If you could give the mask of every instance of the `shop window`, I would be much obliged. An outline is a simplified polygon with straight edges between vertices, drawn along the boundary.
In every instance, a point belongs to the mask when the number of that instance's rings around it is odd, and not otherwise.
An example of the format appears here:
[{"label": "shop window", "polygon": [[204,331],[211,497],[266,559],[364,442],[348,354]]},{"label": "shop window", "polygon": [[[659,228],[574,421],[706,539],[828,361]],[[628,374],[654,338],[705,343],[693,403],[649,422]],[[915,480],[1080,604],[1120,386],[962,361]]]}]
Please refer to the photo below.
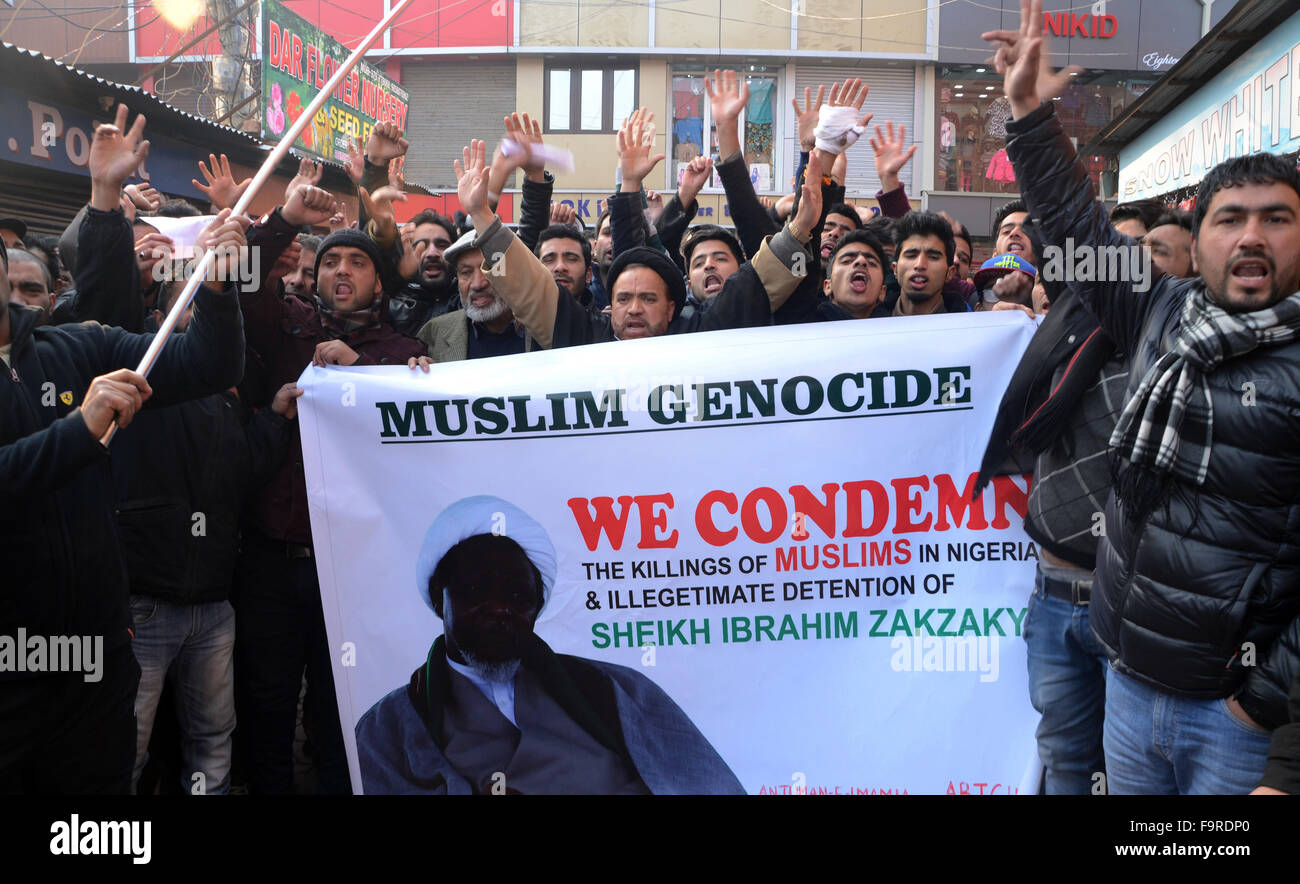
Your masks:
[{"label": "shop window", "polygon": [[[1002,95],[1002,81],[991,68],[950,67],[942,69],[936,81],[936,133],[938,137],[935,176],[935,190],[1015,194],[1019,192],[1005,148],[1005,126],[1011,115],[1009,103]],[[1086,72],[1072,83],[1057,101],[1057,112],[1066,134],[1078,148],[1085,144],[1155,80],[1149,75],[1112,72]],[[1083,157],[1095,185],[1100,189],[1108,165],[1104,157]]]},{"label": "shop window", "polygon": [[[778,73],[772,68],[753,66],[745,74],[751,92],[740,122],[740,141],[756,191],[768,194],[776,189],[776,145],[779,140],[776,128],[780,115],[777,111]],[[718,157],[717,135],[705,86],[706,69],[674,68],[672,80],[672,127],[671,150],[673,185],[678,181],[686,165],[694,158],[706,152],[705,137],[708,133],[707,153]],[[722,189],[716,173],[710,183],[711,188]]]},{"label": "shop window", "polygon": [[560,133],[614,133],[636,106],[638,98],[637,69],[629,66],[557,66],[546,68],[544,83],[544,131]]}]

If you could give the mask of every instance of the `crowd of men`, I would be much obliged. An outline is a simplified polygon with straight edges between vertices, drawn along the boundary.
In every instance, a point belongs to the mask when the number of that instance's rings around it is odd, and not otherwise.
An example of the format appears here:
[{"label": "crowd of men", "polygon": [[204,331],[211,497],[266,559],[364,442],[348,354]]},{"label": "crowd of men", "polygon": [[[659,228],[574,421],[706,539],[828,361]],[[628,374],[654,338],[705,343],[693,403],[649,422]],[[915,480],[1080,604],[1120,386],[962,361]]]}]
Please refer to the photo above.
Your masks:
[{"label": "crowd of men", "polygon": [[[378,124],[348,164],[362,216],[350,226],[316,164],[304,160],[276,209],[257,220],[230,214],[242,190],[223,156],[199,165],[214,216],[195,243],[219,256],[145,378],[134,370],[185,285],[154,268],[173,257],[167,222],[202,210],[127,181],[147,152],[143,120],[118,107],[115,123],[97,129],[89,152],[90,200],[60,240],[28,236],[22,219],[0,219],[0,356],[10,377],[0,402],[0,541],[10,572],[0,596],[0,635],[103,636],[99,677],[0,669],[0,792],[231,791],[233,767],[253,793],[293,792],[299,704],[319,792],[352,792],[336,706],[308,509],[294,382],[308,364],[411,366],[725,328],[1013,309],[1040,321],[1003,397],[977,484],[1004,473],[1033,473],[1025,528],[1041,550],[1024,632],[1047,793],[1300,792],[1300,554],[1292,540],[1300,507],[1300,406],[1300,172],[1269,153],[1228,160],[1205,176],[1191,213],[1156,203],[1122,204],[1107,214],[1053,109],[1065,79],[1045,66],[1039,0],[1023,0],[1021,29],[988,34],[1013,112],[1006,147],[1023,192],[996,213],[992,259],[975,269],[971,234],[956,218],[912,209],[898,176],[917,150],[891,122],[866,139],[881,183],[878,215],[845,202],[844,169],[871,120],[858,79],[794,100],[802,155],[792,194],[775,202],[754,193],[738,134],[749,87],[734,71],[716,72],[707,84],[719,154],[692,161],[668,200],[644,188],[658,166],[652,113],[638,109],[617,134],[619,185],[592,231],[553,200],[538,121],[513,113],[500,134],[524,150],[489,152],[475,139],[455,162],[461,216],[425,211],[398,225],[393,204],[404,199],[394,167],[411,147],[392,124]],[[1149,280],[1068,281],[1049,271],[1048,250],[1069,240],[1079,249],[1141,246],[1151,257]],[[142,783],[165,687],[170,685],[180,758],[161,787]],[[700,191],[715,173],[723,184],[735,229],[693,223]],[[496,217],[496,200],[523,173],[517,229]],[[233,283],[242,266],[258,277]]]}]

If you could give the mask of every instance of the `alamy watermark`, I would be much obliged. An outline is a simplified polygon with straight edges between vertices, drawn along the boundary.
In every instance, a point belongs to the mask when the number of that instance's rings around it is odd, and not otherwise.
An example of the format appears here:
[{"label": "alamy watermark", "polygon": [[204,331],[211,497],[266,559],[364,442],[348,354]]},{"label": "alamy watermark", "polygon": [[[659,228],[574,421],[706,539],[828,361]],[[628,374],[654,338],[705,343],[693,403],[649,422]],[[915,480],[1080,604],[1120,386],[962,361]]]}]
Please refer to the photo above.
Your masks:
[{"label": "alamy watermark", "polygon": [[97,683],[103,678],[103,636],[54,636],[28,635],[25,628],[19,627],[16,636],[0,635],[0,673],[34,673],[83,672],[86,683]]},{"label": "alamy watermark", "polygon": [[1064,248],[1051,244],[1044,247],[1041,274],[1044,282],[1130,282],[1135,292],[1149,291],[1152,281],[1151,252],[1139,244],[1098,246],[1092,245],[1077,245],[1072,237],[1066,237]]},{"label": "alamy watermark", "polygon": [[151,822],[138,820],[110,821],[83,820],[74,812],[67,821],[56,821],[50,825],[51,838],[49,848],[51,855],[112,855],[131,856],[133,864],[148,864],[151,859]]},{"label": "alamy watermark", "polygon": [[979,682],[985,683],[998,681],[1000,672],[1000,645],[997,636],[974,636],[946,637],[919,635],[910,637],[896,636],[890,642],[891,651],[890,666],[895,672],[979,672]]},{"label": "alamy watermark", "polygon": [[[228,259],[226,267],[217,266],[217,281],[237,283],[244,293],[255,292],[262,283],[260,249],[228,245],[217,247],[218,263],[223,257]],[[159,248],[153,249],[152,256],[156,262],[151,271],[153,281],[161,283],[188,280],[203,259],[203,253],[195,253],[193,247],[187,247],[178,255]]]}]

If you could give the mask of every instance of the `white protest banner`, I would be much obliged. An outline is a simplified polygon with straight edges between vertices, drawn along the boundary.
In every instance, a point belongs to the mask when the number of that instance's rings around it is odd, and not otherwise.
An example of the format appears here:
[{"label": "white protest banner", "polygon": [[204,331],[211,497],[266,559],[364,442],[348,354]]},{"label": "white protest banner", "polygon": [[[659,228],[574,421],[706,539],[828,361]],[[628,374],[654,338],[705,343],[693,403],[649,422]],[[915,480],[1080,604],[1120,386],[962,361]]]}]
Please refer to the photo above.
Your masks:
[{"label": "white protest banner", "polygon": [[[970,492],[1002,392],[1035,327],[1023,315],[983,313],[739,330],[614,343],[434,366],[430,373],[393,368],[307,369],[300,415],[313,532],[342,723],[357,791],[745,791],[752,794],[889,793],[1007,794],[1035,789],[1038,768],[1021,633],[1034,576],[1036,549],[1022,530],[1029,478],[999,476],[975,502]],[[493,672],[447,666],[440,619],[425,601],[433,567],[458,539],[478,534],[511,537],[551,587],[534,629],[555,655],[532,650],[511,689],[469,686]],[[539,758],[577,741],[608,764],[590,782],[547,773]],[[481,724],[490,733],[515,712],[524,737],[517,754],[492,757],[493,735],[471,743],[456,738],[481,720],[464,716],[489,696]],[[458,613],[451,639],[470,657],[473,621]],[[523,721],[549,708],[557,717],[552,729]],[[355,728],[366,712],[359,758]],[[436,561],[417,564],[426,545]]]}]

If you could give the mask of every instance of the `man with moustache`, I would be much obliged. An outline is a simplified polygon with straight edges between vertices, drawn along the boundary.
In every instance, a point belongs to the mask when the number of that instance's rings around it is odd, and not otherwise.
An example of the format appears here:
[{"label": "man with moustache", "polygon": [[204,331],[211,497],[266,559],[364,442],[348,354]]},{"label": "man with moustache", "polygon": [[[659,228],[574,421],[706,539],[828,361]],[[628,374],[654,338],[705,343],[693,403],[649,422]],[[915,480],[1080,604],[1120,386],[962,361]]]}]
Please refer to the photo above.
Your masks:
[{"label": "man with moustache", "polygon": [[462,304],[457,297],[459,287],[453,273],[448,271],[445,252],[457,239],[454,223],[432,210],[423,210],[409,222],[411,232],[409,244],[418,262],[415,277],[407,280],[405,286],[389,300],[389,316],[394,328],[402,334],[414,335],[430,320],[459,309]]},{"label": "man with moustache", "polygon": [[[249,741],[249,773],[252,790],[266,795],[293,792],[293,736],[304,671],[307,676],[306,714],[311,718],[320,792],[351,792],[338,716],[313,545],[300,435],[293,427],[289,455],[255,496],[242,541],[236,601],[236,675],[240,698],[239,722]],[[347,227],[325,237],[316,256],[313,298],[279,297],[275,286],[239,295],[249,343],[264,364],[266,390],[273,391],[298,378],[307,365],[401,365],[424,350],[419,341],[396,332],[385,319],[384,253],[374,237]],[[274,263],[303,227],[323,224],[339,209],[331,193],[307,184],[294,190],[284,203],[251,228],[250,245],[263,248],[262,263]],[[371,194],[363,187],[360,192],[376,234],[397,235],[392,203],[399,191],[388,187]]]},{"label": "man with moustache", "polygon": [[321,244],[321,237],[309,234],[299,234],[296,238],[299,247],[297,263],[293,271],[283,277],[284,293],[310,302],[314,291],[316,258]]},{"label": "man with moustache", "polygon": [[580,304],[589,310],[594,308],[594,296],[587,282],[592,273],[592,248],[590,242],[576,226],[565,224],[552,224],[539,233],[535,253],[543,265],[550,271],[559,289],[570,294]]},{"label": "man with moustache", "polygon": [[488,275],[482,271],[483,253],[475,244],[475,234],[471,231],[458,239],[443,255],[459,287],[459,300],[465,307],[430,320],[419,332],[418,338],[427,348],[427,355],[410,360],[409,367],[421,366],[427,373],[429,364],[520,353],[536,348],[536,343],[522,331],[506,301],[496,292]]},{"label": "man with moustache", "polygon": [[556,653],[535,633],[535,624],[554,587],[558,559],[546,530],[526,513],[499,497],[475,496],[452,503],[434,521],[425,535],[416,566],[416,588],[421,598],[443,622],[443,630],[407,683],[383,697],[358,720],[356,735],[363,788],[367,794],[744,794],[743,786],[699,730],[665,692],[645,676],[628,667]]},{"label": "man with moustache", "polygon": [[[681,316],[687,293],[678,267],[661,251],[646,247],[630,248],[613,261],[608,278],[612,305],[609,317],[586,311],[567,293],[562,296],[552,276],[488,206],[486,150],[482,142],[475,140],[456,164],[460,200],[478,231],[475,243],[485,257],[483,267],[526,328],[544,349],[680,333],[771,324],[771,311],[799,285],[808,255],[803,249],[821,210],[820,189],[804,185],[806,203],[787,227],[766,241],[756,256],[728,278],[711,308]],[[644,178],[663,158],[653,156],[640,128],[627,133],[626,146],[620,157],[623,192],[637,193]]]},{"label": "man with moustache", "polygon": [[827,212],[820,240],[821,258],[824,267],[828,267],[831,254],[840,240],[849,233],[862,228],[862,222],[855,208],[845,203],[840,203],[831,206]]},{"label": "man with moustache", "polygon": [[[1300,430],[1293,394],[1300,383],[1300,176],[1294,164],[1270,153],[1231,158],[1210,170],[1198,186],[1191,247],[1196,280],[1162,276],[1146,289],[1124,280],[1075,283],[1072,287],[1130,363],[1127,402],[1109,441],[1114,484],[1107,502],[1090,605],[1091,632],[1111,663],[1105,686],[1105,778],[1111,793],[1245,793],[1253,788],[1265,770],[1271,730],[1287,721],[1287,691],[1300,661],[1300,554],[1293,543],[1296,501],[1300,499],[1300,458],[1291,442]],[[988,32],[985,39],[1001,44],[995,58],[1014,117],[1007,124],[1007,152],[1044,242],[1096,249],[1132,243],[1113,228],[1055,112],[1061,77],[1046,63],[1041,0],[1022,0],[1020,29]]]}]

